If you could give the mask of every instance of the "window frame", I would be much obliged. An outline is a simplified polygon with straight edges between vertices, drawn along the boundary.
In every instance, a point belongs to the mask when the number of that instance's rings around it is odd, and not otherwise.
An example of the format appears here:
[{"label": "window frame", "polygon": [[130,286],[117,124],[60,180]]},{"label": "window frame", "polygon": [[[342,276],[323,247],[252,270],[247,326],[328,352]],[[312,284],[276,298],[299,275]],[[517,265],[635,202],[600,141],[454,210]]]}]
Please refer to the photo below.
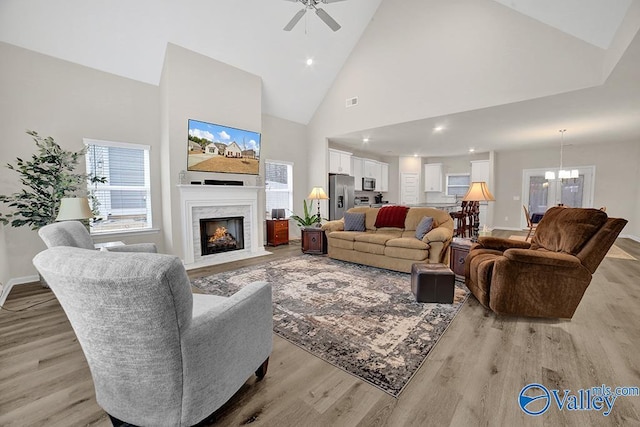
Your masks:
[{"label": "window frame", "polygon": [[[285,219],[289,219],[293,212],[293,171],[294,163],[287,161],[271,159],[265,159],[265,177],[264,181],[265,185],[265,207],[269,204],[267,199],[268,195],[267,193],[272,192],[284,193],[288,192],[288,206],[284,207],[285,209]],[[272,164],[283,165],[287,166],[288,172],[288,176],[287,189],[269,189],[267,182],[267,171],[266,171],[268,163]],[[267,209],[266,215],[271,219],[271,212]]]},{"label": "window frame", "polygon": [[142,191],[146,192],[145,200],[146,220],[146,226],[131,228],[127,227],[115,228],[101,231],[95,230],[92,223],[90,229],[90,235],[97,236],[125,233],[137,233],[151,231],[153,227],[151,188],[150,153],[151,149],[150,145],[87,138],[83,138],[83,143],[87,152],[85,162],[87,175],[91,174],[89,152],[89,146],[93,146],[111,148],[122,148],[126,149],[139,150],[143,152],[142,166],[144,170],[144,184],[135,186],[114,185],[98,183],[91,183],[89,179],[87,181],[87,188],[90,193],[96,191]]},{"label": "window frame", "polygon": [[[448,196],[457,196],[462,197],[466,194],[471,184],[471,173],[446,173],[445,188],[445,194]],[[462,176],[467,176],[470,182],[466,185],[449,184],[450,177],[459,177]],[[450,194],[449,190],[450,186],[452,188],[466,188],[465,192],[462,195]]]}]

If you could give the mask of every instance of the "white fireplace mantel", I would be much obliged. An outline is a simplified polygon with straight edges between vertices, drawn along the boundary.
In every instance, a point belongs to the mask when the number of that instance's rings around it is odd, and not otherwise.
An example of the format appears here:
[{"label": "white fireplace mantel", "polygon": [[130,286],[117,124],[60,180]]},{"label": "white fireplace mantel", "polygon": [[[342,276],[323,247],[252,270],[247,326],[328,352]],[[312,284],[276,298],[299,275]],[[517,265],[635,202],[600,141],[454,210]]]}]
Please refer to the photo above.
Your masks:
[{"label": "white fireplace mantel", "polygon": [[[183,243],[183,261],[187,269],[196,268],[270,254],[264,248],[260,239],[259,228],[262,224],[259,220],[258,201],[259,192],[265,187],[251,186],[183,185],[178,185],[180,196]],[[222,216],[238,215],[244,217],[244,230],[245,242],[244,249],[202,256],[200,252],[199,227],[199,220],[203,216],[217,215]]]}]

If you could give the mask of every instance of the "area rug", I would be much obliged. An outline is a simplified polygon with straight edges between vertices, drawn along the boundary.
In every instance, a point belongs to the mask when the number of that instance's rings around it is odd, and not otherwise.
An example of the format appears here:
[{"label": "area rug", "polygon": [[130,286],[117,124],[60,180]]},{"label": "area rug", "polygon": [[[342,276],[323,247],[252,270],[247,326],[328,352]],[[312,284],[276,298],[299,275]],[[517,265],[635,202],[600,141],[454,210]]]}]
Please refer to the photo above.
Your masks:
[{"label": "area rug", "polygon": [[[614,243],[605,256],[605,257],[621,259],[636,260],[637,259],[622,249],[617,246]],[[515,235],[511,235],[508,239],[515,240],[519,240],[524,241],[526,236]]]},{"label": "area rug", "polygon": [[321,256],[301,255],[192,280],[192,284],[206,293],[224,296],[232,295],[245,285],[254,281],[266,281],[272,284],[274,311],[274,330],[276,334],[328,362],[374,385],[396,398],[420,366],[453,319],[466,299],[468,292],[462,283],[456,283],[454,304],[417,303],[410,289],[410,274],[394,272],[340,261]]}]

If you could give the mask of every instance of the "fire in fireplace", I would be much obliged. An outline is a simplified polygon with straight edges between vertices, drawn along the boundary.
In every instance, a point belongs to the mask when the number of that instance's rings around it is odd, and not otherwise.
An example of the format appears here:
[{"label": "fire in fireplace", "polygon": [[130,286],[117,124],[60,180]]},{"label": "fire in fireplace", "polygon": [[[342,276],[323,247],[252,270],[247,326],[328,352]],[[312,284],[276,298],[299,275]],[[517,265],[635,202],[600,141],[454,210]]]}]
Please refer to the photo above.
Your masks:
[{"label": "fire in fireplace", "polygon": [[243,217],[226,217],[224,218],[214,218],[200,219],[201,252],[203,256],[223,252],[244,249],[243,222]]}]

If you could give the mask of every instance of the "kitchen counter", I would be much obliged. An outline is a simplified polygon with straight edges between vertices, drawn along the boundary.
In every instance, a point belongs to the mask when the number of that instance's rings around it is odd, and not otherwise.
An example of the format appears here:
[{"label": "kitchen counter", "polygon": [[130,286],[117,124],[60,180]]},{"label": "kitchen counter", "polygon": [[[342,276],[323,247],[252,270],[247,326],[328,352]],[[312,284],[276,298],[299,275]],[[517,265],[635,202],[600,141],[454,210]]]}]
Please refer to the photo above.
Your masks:
[{"label": "kitchen counter", "polygon": [[428,207],[447,211],[448,212],[452,212],[456,211],[460,209],[460,204],[458,203],[421,203],[417,204],[412,204],[408,206],[413,207]]}]

